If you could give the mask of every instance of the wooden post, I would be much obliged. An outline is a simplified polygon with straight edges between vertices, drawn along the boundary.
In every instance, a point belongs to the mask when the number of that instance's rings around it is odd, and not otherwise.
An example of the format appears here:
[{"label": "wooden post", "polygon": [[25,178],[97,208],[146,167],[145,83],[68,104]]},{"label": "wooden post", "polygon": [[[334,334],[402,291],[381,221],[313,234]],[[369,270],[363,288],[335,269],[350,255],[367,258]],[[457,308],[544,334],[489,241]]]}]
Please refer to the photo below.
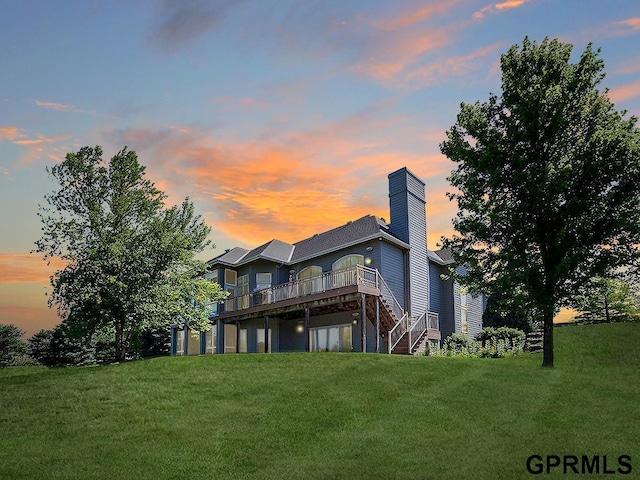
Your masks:
[{"label": "wooden post", "polygon": [[310,350],[309,334],[310,318],[310,312],[309,308],[305,308],[305,329],[304,333],[306,336],[306,351],[309,352]]},{"label": "wooden post", "polygon": [[380,300],[379,296],[376,296],[375,314],[376,330],[376,353],[380,353],[380,317],[379,304]]},{"label": "wooden post", "polygon": [[366,310],[365,303],[366,299],[364,293],[362,293],[360,303],[360,318],[361,326],[362,348],[362,353],[366,353],[367,349],[366,340]]},{"label": "wooden post", "polygon": [[237,321],[235,322],[236,328],[236,352],[234,353],[239,353],[240,334],[239,322]]},{"label": "wooden post", "polygon": [[265,325],[265,337],[264,341],[265,347],[265,353],[269,353],[269,317],[265,315],[264,319]]}]

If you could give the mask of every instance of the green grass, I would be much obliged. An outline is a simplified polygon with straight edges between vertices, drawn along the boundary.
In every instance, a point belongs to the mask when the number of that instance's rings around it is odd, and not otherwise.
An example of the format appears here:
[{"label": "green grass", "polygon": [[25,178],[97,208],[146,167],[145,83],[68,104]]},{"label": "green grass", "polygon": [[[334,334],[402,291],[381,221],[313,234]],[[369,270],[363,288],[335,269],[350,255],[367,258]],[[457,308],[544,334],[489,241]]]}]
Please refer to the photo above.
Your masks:
[{"label": "green grass", "polygon": [[305,478],[375,478],[500,479],[536,478],[526,472],[526,458],[533,454],[608,455],[610,465],[621,454],[631,455],[633,467],[632,478],[640,471],[640,324],[609,324],[556,329],[556,369],[541,369],[541,356],[528,355],[511,359],[469,359],[409,357],[367,354],[308,354],[230,355],[154,359],[109,366],[71,369],[17,368],[0,370],[0,479],[90,479]]}]

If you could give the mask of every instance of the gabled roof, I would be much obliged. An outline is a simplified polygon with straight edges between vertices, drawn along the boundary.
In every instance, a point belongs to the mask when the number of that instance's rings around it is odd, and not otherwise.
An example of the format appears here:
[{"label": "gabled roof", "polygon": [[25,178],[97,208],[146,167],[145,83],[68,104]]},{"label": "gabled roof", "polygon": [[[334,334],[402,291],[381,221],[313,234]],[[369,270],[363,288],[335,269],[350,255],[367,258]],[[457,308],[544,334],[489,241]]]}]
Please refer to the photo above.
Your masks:
[{"label": "gabled roof", "polygon": [[375,216],[368,215],[359,219],[346,224],[295,243],[295,248],[292,260],[294,262],[317,255],[324,252],[338,249],[363,239],[377,235],[380,231],[380,226]]},{"label": "gabled roof", "polygon": [[453,254],[451,249],[443,249],[434,251],[428,250],[428,256],[433,260],[441,265],[445,265],[450,264],[454,262]]},{"label": "gabled roof", "polygon": [[285,242],[275,239],[274,239],[248,252],[247,255],[242,258],[242,264],[259,258],[280,262],[278,263],[284,263],[288,262],[294,249],[294,246]]},{"label": "gabled roof", "polygon": [[207,263],[218,263],[235,264],[247,254],[248,250],[240,247],[236,247],[232,249],[225,251],[225,253],[219,256],[212,259]]},{"label": "gabled roof", "polygon": [[391,233],[388,226],[383,220],[371,215],[368,215],[338,227],[297,242],[292,245],[282,241],[274,239],[250,251],[237,247],[216,258],[212,259],[209,263],[223,263],[233,265],[245,264],[260,258],[286,264],[292,264],[372,239],[383,238],[407,250],[410,246],[401,241]]}]

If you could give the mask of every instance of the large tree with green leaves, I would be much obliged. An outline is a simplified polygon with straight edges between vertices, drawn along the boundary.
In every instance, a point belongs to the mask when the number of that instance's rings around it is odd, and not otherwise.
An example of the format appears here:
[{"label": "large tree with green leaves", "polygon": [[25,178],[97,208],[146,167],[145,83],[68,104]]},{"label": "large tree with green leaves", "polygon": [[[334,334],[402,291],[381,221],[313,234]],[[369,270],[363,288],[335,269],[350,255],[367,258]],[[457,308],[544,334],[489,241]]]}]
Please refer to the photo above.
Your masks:
[{"label": "large tree with green leaves", "polygon": [[638,261],[640,240],[640,136],[635,117],[617,111],[605,91],[597,89],[604,77],[604,64],[590,44],[574,64],[571,60],[572,46],[555,40],[536,43],[526,38],[521,46],[515,45],[501,57],[502,95],[491,94],[487,102],[461,105],[456,124],[447,132],[447,138],[441,145],[441,151],[458,165],[448,179],[456,191],[448,195],[459,204],[454,226],[458,233],[444,241],[445,246],[453,248],[456,260],[467,266],[467,275],[458,279],[473,289],[494,292],[509,292],[523,307],[542,312],[544,331],[543,366],[553,366],[553,319],[558,307],[566,303],[581,285],[593,277]]},{"label": "large tree with green leaves", "polygon": [[69,327],[77,332],[78,337],[89,338],[98,330],[111,329],[115,334],[115,361],[125,360],[132,340],[143,329],[183,320],[198,330],[208,326],[204,302],[217,301],[225,297],[218,286],[201,278],[206,266],[194,256],[209,246],[210,229],[194,212],[194,205],[187,199],[179,206],[165,207],[166,195],[145,177],[145,167],[139,163],[136,153],[125,148],[107,161],[103,160],[101,147],[83,147],[76,153],[69,153],[61,163],[46,169],[61,188],[45,196],[46,205],[40,207],[43,235],[36,243],[36,251],[42,253],[46,259],[57,257],[67,262],[66,268],[56,271],[51,278],[52,290],[49,300]]}]

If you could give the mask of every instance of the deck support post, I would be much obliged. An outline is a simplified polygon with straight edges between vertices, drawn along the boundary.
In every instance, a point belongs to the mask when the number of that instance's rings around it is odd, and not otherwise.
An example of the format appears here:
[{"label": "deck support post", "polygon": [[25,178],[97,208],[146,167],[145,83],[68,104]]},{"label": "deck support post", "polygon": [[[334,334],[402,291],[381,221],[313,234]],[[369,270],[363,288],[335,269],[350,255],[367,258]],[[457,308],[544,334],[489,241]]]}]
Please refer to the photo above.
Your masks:
[{"label": "deck support post", "polygon": [[305,308],[305,328],[304,333],[306,337],[306,351],[309,352],[310,350],[309,332],[310,322],[310,312],[309,308]]},{"label": "deck support post", "polygon": [[366,340],[366,297],[362,292],[360,302],[360,317],[361,327],[362,349],[362,353],[366,353],[367,349]]},{"label": "deck support post", "polygon": [[236,328],[236,353],[238,353],[241,351],[239,350],[240,344],[240,333],[239,322],[237,321],[235,322]]},{"label": "deck support post", "polygon": [[266,314],[264,317],[265,329],[265,337],[264,341],[265,349],[264,353],[269,353],[269,346],[270,348],[269,341],[269,318]]},{"label": "deck support post", "polygon": [[376,345],[375,349],[376,353],[380,353],[380,312],[379,308],[380,306],[379,304],[380,300],[379,296],[376,296],[375,311],[376,333]]}]

